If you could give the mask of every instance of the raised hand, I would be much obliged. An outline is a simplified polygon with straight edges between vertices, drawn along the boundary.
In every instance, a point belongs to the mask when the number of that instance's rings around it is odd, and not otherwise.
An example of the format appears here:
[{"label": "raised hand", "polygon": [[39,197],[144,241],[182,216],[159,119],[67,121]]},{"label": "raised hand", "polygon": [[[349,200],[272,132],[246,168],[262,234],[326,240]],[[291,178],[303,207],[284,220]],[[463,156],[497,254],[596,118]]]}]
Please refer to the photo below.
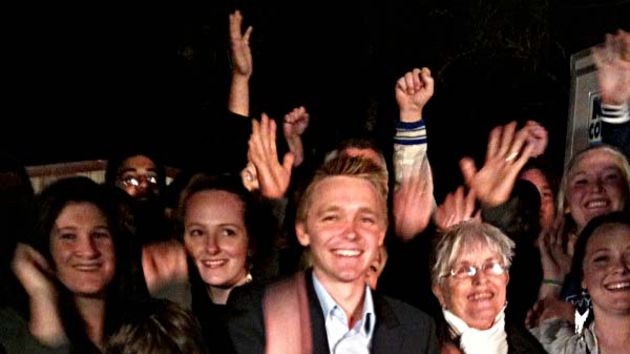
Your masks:
[{"label": "raised hand", "polygon": [[58,295],[53,281],[54,273],[43,256],[30,246],[23,244],[18,244],[15,251],[11,266],[14,273],[26,291],[29,296],[30,317],[29,324],[29,329],[32,335],[40,342],[48,346],[58,346],[67,342],[67,338],[62,324],[58,306]]},{"label": "raised hand", "polygon": [[519,172],[535,150],[536,144],[528,143],[528,139],[531,139],[531,131],[527,126],[516,132],[516,122],[512,122],[504,126],[495,127],[491,132],[489,137],[485,163],[481,170],[477,170],[474,161],[467,157],[460,160],[460,167],[467,186],[475,191],[477,199],[486,207],[498,206],[508,200]]},{"label": "raised hand", "polygon": [[256,169],[260,186],[261,194],[265,197],[271,199],[279,199],[284,196],[289,186],[294,156],[292,152],[285,154],[282,164],[278,161],[276,141],[276,122],[263,113],[260,122],[252,119],[252,133],[249,140],[248,160],[252,162]]},{"label": "raised hand", "polygon": [[249,44],[250,37],[253,30],[253,26],[249,26],[243,34],[242,29],[242,21],[243,19],[240,11],[236,10],[235,12],[229,15],[229,24],[231,47],[231,56],[233,73],[244,77],[249,78],[253,71],[253,63],[251,50]]},{"label": "raised hand", "polygon": [[253,71],[253,62],[251,50],[249,44],[250,37],[253,29],[250,25],[243,34],[241,29],[242,25],[242,16],[238,10],[229,15],[229,27],[231,48],[232,75],[228,100],[228,110],[239,115],[247,117],[250,113],[249,90],[249,80]]},{"label": "raised hand", "polygon": [[26,291],[30,296],[45,296],[56,300],[57,292],[53,283],[54,273],[43,256],[33,248],[25,244],[18,244],[16,248],[12,262],[12,270]]},{"label": "raised hand", "polygon": [[473,218],[480,219],[480,213],[479,211],[475,213],[475,192],[471,190],[464,196],[464,187],[460,186],[455,191],[448,194],[443,203],[436,208],[434,215],[434,222],[439,230],[443,231],[456,224]]},{"label": "raised hand", "polygon": [[246,167],[242,170],[240,174],[243,185],[247,190],[251,192],[259,190],[260,186],[258,181],[258,177],[256,169],[254,165],[251,161],[248,161]]},{"label": "raised hand", "polygon": [[433,183],[432,174],[428,159],[424,158],[417,172],[415,168],[409,170],[409,175],[403,175],[401,182],[394,191],[393,200],[393,214],[394,218],[396,235],[405,240],[409,240],[424,230],[429,222],[434,208]]},{"label": "raised hand", "polygon": [[400,112],[400,118],[402,122],[413,122],[422,119],[422,110],[426,104],[433,95],[434,91],[434,81],[428,68],[424,67],[421,69],[416,68],[408,72],[397,81],[395,93]]},{"label": "raised hand", "polygon": [[142,252],[142,261],[143,271],[149,292],[154,296],[169,289],[175,287],[180,286],[188,281],[188,271],[185,251],[183,245],[178,241],[174,240],[166,241],[149,244],[143,247]]},{"label": "raised hand", "polygon": [[605,44],[592,50],[593,58],[597,67],[597,77],[603,103],[616,105],[620,105],[630,101],[630,33],[621,30],[615,35],[607,34]]},{"label": "raised hand", "polygon": [[296,108],[295,108],[284,116],[283,129],[284,136],[286,140],[290,150],[294,155],[294,167],[298,166],[304,161],[303,143],[301,137],[305,131],[309,124],[310,116],[305,107],[301,106]]},{"label": "raised hand", "polygon": [[[567,251],[567,240],[563,232],[564,230],[565,216],[560,214],[549,229],[542,231],[538,240],[538,244],[541,255],[541,262],[543,270],[544,279],[554,280],[562,283],[570,270],[571,262],[571,257]],[[558,291],[559,294],[559,286]]]},{"label": "raised hand", "polygon": [[526,129],[529,131],[529,135],[526,140],[527,144],[532,146],[531,157],[538,157],[544,153],[548,144],[548,133],[546,129],[536,121],[529,120],[526,124],[524,129]]}]

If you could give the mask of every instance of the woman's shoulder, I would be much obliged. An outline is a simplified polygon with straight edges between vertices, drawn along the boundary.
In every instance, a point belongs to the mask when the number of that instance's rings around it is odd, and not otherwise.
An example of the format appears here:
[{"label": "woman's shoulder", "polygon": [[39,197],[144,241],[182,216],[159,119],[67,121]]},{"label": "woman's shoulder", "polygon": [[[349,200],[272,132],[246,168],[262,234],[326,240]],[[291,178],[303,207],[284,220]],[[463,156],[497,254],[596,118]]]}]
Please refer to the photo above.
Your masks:
[{"label": "woman's shoulder", "polygon": [[573,353],[577,354],[586,353],[590,353],[595,346],[595,341],[591,328],[586,328],[582,335],[575,334],[573,325],[566,321],[560,318],[551,318],[540,323],[540,325],[529,330],[543,346],[546,351],[550,353]]}]

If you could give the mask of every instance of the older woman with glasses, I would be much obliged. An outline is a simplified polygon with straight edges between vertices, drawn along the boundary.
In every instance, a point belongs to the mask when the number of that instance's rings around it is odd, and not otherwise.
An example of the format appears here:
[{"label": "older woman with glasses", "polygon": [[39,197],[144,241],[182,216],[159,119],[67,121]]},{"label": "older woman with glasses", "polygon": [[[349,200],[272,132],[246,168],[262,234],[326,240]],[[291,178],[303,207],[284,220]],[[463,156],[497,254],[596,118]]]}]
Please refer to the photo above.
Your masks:
[{"label": "older woman with glasses", "polygon": [[519,324],[506,324],[504,312],[506,305],[506,290],[509,279],[508,271],[513,254],[514,242],[495,227],[475,220],[471,220],[456,225],[447,230],[438,242],[433,256],[432,277],[432,290],[442,306],[443,319],[438,334],[441,342],[442,352],[471,354],[476,353],[546,353],[541,345]]}]

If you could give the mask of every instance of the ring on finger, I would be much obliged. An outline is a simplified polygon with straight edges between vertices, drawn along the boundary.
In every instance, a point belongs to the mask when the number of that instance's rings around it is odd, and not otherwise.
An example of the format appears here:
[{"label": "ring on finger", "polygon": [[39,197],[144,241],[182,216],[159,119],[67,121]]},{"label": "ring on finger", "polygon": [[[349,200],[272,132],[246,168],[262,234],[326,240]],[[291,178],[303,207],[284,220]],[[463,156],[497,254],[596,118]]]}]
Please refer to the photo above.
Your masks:
[{"label": "ring on finger", "polygon": [[514,160],[518,156],[518,152],[514,152],[510,153],[507,157],[506,155],[505,162],[510,162]]}]

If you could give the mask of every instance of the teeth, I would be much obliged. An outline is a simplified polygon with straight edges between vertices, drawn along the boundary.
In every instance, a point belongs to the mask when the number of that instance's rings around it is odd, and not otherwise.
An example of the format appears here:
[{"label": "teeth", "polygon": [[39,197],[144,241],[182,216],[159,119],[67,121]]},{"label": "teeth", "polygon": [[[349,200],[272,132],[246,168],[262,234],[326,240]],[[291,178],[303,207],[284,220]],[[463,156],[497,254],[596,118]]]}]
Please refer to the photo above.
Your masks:
[{"label": "teeth", "polygon": [[492,297],[492,294],[487,292],[483,292],[485,293],[476,293],[468,297],[472,300],[476,300],[475,301],[479,300],[483,300],[488,299]]},{"label": "teeth", "polygon": [[361,253],[357,250],[336,250],[333,252],[337,255],[345,257],[355,257],[359,255]]},{"label": "teeth", "polygon": [[225,260],[205,260],[201,262],[204,266],[210,268],[214,268],[219,267],[223,265],[228,261]]},{"label": "teeth", "polygon": [[79,270],[80,271],[91,271],[100,268],[100,264],[91,264],[87,265],[75,265],[75,269]]},{"label": "teeth", "polygon": [[606,288],[610,290],[617,290],[621,289],[630,288],[630,282],[617,282],[619,283],[615,283],[607,285]]},{"label": "teeth", "polygon": [[605,201],[592,201],[587,203],[587,208],[603,208],[607,206],[607,202]]}]

